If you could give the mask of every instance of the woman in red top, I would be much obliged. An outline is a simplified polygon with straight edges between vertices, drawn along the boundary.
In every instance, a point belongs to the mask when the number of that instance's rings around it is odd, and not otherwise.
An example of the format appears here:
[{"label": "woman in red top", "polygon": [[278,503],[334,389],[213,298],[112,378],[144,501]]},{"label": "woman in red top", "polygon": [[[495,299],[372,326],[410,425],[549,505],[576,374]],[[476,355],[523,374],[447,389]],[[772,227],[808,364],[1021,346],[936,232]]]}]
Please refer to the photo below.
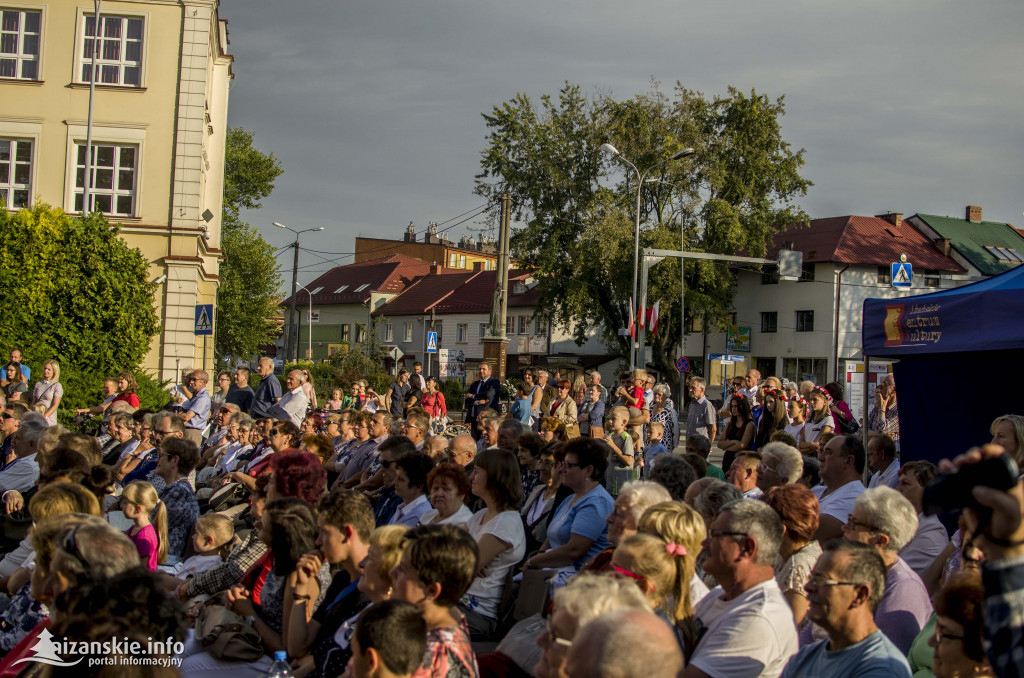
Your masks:
[{"label": "woman in red top", "polygon": [[136,381],[132,373],[128,371],[122,371],[116,375],[118,394],[114,399],[111,404],[121,401],[128,402],[131,407],[138,409],[140,405],[139,397],[136,395],[137,385]]},{"label": "woman in red top", "polygon": [[447,416],[447,410],[444,396],[438,389],[438,383],[436,377],[431,376],[426,379],[426,391],[422,400],[422,406],[432,418],[438,418]]}]

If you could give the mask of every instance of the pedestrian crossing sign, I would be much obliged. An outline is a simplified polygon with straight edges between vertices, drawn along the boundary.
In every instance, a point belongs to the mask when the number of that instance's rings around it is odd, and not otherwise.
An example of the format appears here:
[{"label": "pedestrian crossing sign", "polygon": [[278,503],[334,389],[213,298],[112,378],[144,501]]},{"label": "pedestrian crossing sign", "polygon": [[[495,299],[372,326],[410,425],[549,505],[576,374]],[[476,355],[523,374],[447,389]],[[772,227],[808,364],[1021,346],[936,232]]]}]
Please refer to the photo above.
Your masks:
[{"label": "pedestrian crossing sign", "polygon": [[195,305],[195,319],[194,332],[196,336],[203,335],[213,335],[213,304]]},{"label": "pedestrian crossing sign", "polygon": [[427,335],[427,353],[437,353],[437,331],[430,331]]},{"label": "pedestrian crossing sign", "polygon": [[895,288],[912,288],[912,263],[900,262],[891,264],[891,285]]}]

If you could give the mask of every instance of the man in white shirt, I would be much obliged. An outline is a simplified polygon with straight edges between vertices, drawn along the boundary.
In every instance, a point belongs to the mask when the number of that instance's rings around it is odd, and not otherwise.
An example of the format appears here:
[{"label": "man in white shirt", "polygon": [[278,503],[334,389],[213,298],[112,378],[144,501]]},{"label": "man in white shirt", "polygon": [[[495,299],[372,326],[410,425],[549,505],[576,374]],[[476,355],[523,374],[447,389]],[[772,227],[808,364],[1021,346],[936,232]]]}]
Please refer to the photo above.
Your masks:
[{"label": "man in white shirt", "polygon": [[286,385],[287,391],[270,411],[270,416],[277,419],[290,419],[297,427],[301,427],[308,408],[308,399],[302,388],[305,378],[300,370],[291,370],[286,379]]},{"label": "man in white shirt", "polygon": [[899,476],[900,462],[896,460],[897,452],[895,443],[892,438],[885,434],[873,432],[869,434],[869,440],[867,448],[867,459],[869,466],[875,470],[869,481],[868,487],[871,488],[883,485],[896,489],[899,482]]},{"label": "man in white shirt", "polygon": [[744,379],[745,386],[737,391],[743,394],[749,401],[752,408],[759,406],[761,403],[758,384],[761,378],[760,372],[755,369],[751,369],[747,373]]},{"label": "man in white shirt", "polygon": [[408,381],[422,391],[426,391],[426,382],[423,374],[422,373],[422,362],[416,361],[413,366],[413,371]]},{"label": "man in white shirt", "polygon": [[711,525],[704,547],[708,555],[704,565],[705,570],[721,583],[696,605],[696,614],[700,624],[698,634],[699,640],[683,676],[687,678],[778,677],[798,647],[797,633],[791,610],[775,579],[773,565],[779,553],[783,532],[780,518],[767,504],[758,500],[742,499],[725,505]]},{"label": "man in white shirt", "polygon": [[819,528],[815,537],[821,545],[832,539],[842,537],[843,527],[852,511],[855,500],[865,489],[862,480],[866,454],[863,445],[858,438],[851,436],[836,436],[819,450],[820,476],[822,484],[812,488],[820,503],[820,517]]},{"label": "man in white shirt", "polygon": [[33,487],[39,476],[39,468],[36,457],[38,439],[42,431],[46,428],[45,424],[37,421],[22,421],[18,427],[12,435],[11,444],[12,451],[17,455],[15,460],[8,465],[0,474],[0,496],[11,489],[23,494]]}]

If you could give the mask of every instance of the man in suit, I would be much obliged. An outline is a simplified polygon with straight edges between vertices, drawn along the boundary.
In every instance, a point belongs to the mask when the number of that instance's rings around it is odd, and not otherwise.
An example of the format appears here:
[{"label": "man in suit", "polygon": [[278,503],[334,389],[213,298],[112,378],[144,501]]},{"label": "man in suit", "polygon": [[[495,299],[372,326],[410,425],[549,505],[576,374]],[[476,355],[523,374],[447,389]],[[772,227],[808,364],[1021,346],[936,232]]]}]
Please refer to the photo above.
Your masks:
[{"label": "man in suit", "polygon": [[485,409],[490,408],[500,412],[499,396],[500,392],[500,385],[498,381],[491,377],[491,366],[485,362],[479,365],[479,379],[472,383],[466,395],[466,421],[470,426],[471,434],[475,440],[479,440],[481,433],[478,427],[477,416]]}]

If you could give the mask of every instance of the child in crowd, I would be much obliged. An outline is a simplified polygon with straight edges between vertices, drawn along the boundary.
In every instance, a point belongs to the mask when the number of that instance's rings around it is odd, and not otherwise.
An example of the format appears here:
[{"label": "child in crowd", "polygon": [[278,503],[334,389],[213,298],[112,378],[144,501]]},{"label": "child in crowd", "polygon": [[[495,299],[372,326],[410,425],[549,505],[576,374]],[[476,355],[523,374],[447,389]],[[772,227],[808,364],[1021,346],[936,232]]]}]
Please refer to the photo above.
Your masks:
[{"label": "child in crowd", "polygon": [[525,424],[532,424],[531,407],[531,403],[527,396],[531,387],[528,386],[523,382],[516,385],[516,399],[511,408],[510,413],[513,418]]},{"label": "child in crowd", "polygon": [[609,433],[605,435],[605,441],[609,444],[611,451],[608,468],[606,475],[606,489],[613,495],[618,495],[618,490],[624,483],[633,479],[634,450],[633,441],[630,435],[626,430],[629,419],[629,410],[625,407],[617,406],[612,408],[608,418]]},{"label": "child in crowd", "polygon": [[800,433],[804,426],[805,421],[807,404],[805,399],[798,395],[789,401],[789,417],[790,423],[785,427],[784,431],[795,438],[799,441],[800,437]]},{"label": "child in crowd", "polygon": [[[126,518],[134,522],[134,526],[127,531],[127,535],[136,546],[143,564],[148,570],[155,571],[160,563],[166,559],[168,548],[166,507],[160,499],[153,485],[144,481],[135,481],[125,487],[121,499],[122,510]],[[155,526],[150,517],[155,512]]]},{"label": "child in crowd", "polygon": [[206,571],[222,563],[225,555],[230,551],[234,541],[234,527],[231,519],[221,514],[211,512],[201,516],[197,520],[193,529],[193,539],[194,555],[174,567],[174,575],[179,579],[186,579]]},{"label": "child in crowd", "polygon": [[637,369],[632,372],[632,387],[628,389],[619,388],[622,398],[624,406],[628,409],[628,413],[631,419],[642,415],[641,411],[645,405],[645,387],[647,375],[645,370]]},{"label": "child in crowd", "polygon": [[327,402],[327,409],[332,412],[338,412],[343,408],[342,401],[343,403],[342,390],[337,388],[332,391],[331,399]]},{"label": "child in crowd", "polygon": [[667,446],[661,442],[664,434],[664,424],[660,422],[652,422],[649,426],[649,436],[650,442],[644,449],[642,455],[643,477],[648,480],[650,472],[653,467],[655,458],[659,455],[668,452]]}]

